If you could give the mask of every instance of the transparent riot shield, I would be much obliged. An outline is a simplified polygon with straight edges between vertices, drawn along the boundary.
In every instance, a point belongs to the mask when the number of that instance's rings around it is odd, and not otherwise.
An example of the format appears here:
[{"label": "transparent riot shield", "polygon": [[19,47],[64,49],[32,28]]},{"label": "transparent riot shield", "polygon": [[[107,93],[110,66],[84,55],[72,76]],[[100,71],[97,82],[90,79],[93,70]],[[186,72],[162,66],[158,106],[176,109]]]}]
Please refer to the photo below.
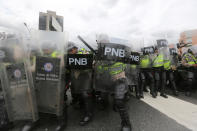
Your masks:
[{"label": "transparent riot shield", "polygon": [[170,48],[169,47],[170,60],[171,64],[171,68],[174,70],[176,70],[176,67],[179,66],[178,55],[178,50],[176,46],[175,45],[173,46]]},{"label": "transparent riot shield", "polygon": [[22,38],[14,36],[14,37],[7,38],[3,40],[1,40],[0,45],[0,74],[1,84],[4,96],[8,117],[10,121],[23,120],[27,120],[34,121],[38,120],[37,106],[35,94],[34,89],[32,76],[29,70],[29,61],[27,57],[26,51],[25,44]]},{"label": "transparent riot shield", "polygon": [[91,92],[92,90],[92,81],[93,65],[92,67],[93,61],[93,54],[68,54],[67,57],[67,69],[71,70],[70,71],[71,83],[71,87],[72,93],[81,93],[85,91],[87,91]]},{"label": "transparent riot shield", "polygon": [[36,57],[35,79],[36,97],[37,95],[38,108],[39,112],[54,114],[58,116],[60,116],[63,114],[64,100],[65,79],[64,62],[64,58],[63,54],[64,46],[66,43],[66,34],[62,32],[42,31],[35,31],[32,36],[32,38],[35,42],[40,48],[41,52],[41,55]]},{"label": "transparent riot shield", "polygon": [[[127,79],[127,84],[130,85],[137,85],[138,81],[139,71],[140,58],[140,54],[137,55],[139,55],[138,59],[136,56],[133,56],[137,53],[138,53],[136,49],[135,48],[131,48],[131,55],[130,59],[131,57],[131,62],[126,64],[125,74]],[[134,62],[133,64],[133,60],[138,60],[138,63]]]},{"label": "transparent riot shield", "polygon": [[116,84],[115,82],[117,79],[126,78],[125,73],[125,65],[124,63],[130,58],[131,50],[129,47],[123,44],[117,43],[110,43],[109,39],[104,37],[103,38],[101,37],[103,39],[98,40],[97,38],[98,46],[98,61],[96,62],[95,71],[94,82],[95,80],[95,86],[96,90],[104,92],[114,92],[114,85],[112,84]]},{"label": "transparent riot shield", "polygon": [[0,81],[0,129],[6,127],[4,126],[8,125],[9,121],[8,117],[5,103],[4,94],[2,89],[1,80]]},{"label": "transparent riot shield", "polygon": [[164,57],[164,61],[166,61],[170,60],[170,54],[169,47],[163,47],[162,52],[162,53]]},{"label": "transparent riot shield", "polygon": [[[153,61],[155,56],[154,53],[155,49],[154,51],[154,46],[142,47],[144,46],[140,47],[141,49],[141,59],[140,68],[146,68],[146,70],[149,69],[153,68],[152,67],[152,61]],[[149,59],[149,64],[145,66],[147,67],[145,67],[141,66],[143,65],[143,62],[141,62],[145,59]]]},{"label": "transparent riot shield", "polygon": [[163,57],[162,58],[164,62],[164,63],[170,59],[170,56],[169,49],[166,45],[164,46],[157,46],[157,49],[155,53],[153,58],[153,62],[154,62],[156,57],[159,55],[161,56],[159,57]]}]

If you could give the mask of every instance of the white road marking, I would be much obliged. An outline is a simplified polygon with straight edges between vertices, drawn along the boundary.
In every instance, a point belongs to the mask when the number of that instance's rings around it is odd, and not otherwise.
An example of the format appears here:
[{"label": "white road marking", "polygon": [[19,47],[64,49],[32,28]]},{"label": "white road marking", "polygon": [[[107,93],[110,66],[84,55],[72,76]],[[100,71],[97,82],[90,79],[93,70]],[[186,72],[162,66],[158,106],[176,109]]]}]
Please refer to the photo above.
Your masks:
[{"label": "white road marking", "polygon": [[160,96],[159,95],[156,99],[151,97],[150,94],[144,93],[144,99],[140,99],[143,101],[154,108],[171,118],[175,120],[178,123],[194,131],[197,131],[197,105],[179,99],[168,95],[168,99],[166,99]]}]

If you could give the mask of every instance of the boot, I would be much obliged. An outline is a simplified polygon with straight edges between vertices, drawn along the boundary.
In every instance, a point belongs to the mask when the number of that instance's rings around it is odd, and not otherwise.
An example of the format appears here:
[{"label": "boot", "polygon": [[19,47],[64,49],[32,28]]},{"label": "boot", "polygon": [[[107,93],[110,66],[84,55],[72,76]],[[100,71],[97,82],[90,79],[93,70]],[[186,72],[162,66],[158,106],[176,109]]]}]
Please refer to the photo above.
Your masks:
[{"label": "boot", "polygon": [[166,94],[162,93],[159,95],[165,98],[169,98],[168,97]]},{"label": "boot", "polygon": [[177,90],[176,90],[174,91],[173,92],[174,97],[175,96],[179,96],[179,94]]},{"label": "boot", "polygon": [[24,126],[22,129],[22,131],[31,131],[35,125],[35,123],[31,122],[32,123],[28,123],[25,125]]},{"label": "boot", "polygon": [[132,131],[132,128],[130,123],[129,125],[123,122],[121,124],[121,131]]},{"label": "boot", "polygon": [[56,127],[55,131],[63,131],[66,127],[66,123],[64,121],[62,122]]},{"label": "boot", "polygon": [[92,114],[91,113],[89,114],[85,114],[82,118],[80,122],[80,125],[83,126],[90,122],[92,118]]},{"label": "boot", "polygon": [[174,96],[178,96],[179,95],[176,85],[174,81],[171,81],[173,90],[173,94]]},{"label": "boot", "polygon": [[84,105],[85,109],[84,107],[85,111],[84,116],[82,118],[80,122],[80,125],[83,126],[90,122],[92,118],[93,113],[91,112],[93,112],[92,99],[91,97],[87,97],[89,98],[84,98]]},{"label": "boot", "polygon": [[140,98],[144,98],[144,97],[143,93],[140,93]]},{"label": "boot", "polygon": [[143,90],[145,92],[149,92],[146,86],[145,86]]},{"label": "boot", "polygon": [[156,99],[157,95],[156,90],[155,90],[153,82],[150,87],[150,93],[154,99],[155,97]]},{"label": "boot", "polygon": [[155,92],[151,92],[150,94],[151,94],[153,98],[156,98],[157,96]]},{"label": "boot", "polygon": [[[132,131],[132,127],[130,122],[129,117],[126,111],[124,111],[126,112],[122,114],[124,114],[122,117],[121,127],[121,131]],[[124,118],[123,119],[123,117],[124,117]]]},{"label": "boot", "polygon": [[140,87],[139,91],[140,89],[140,98],[144,98],[143,91],[144,90]]},{"label": "boot", "polygon": [[120,115],[122,121],[121,124],[121,131],[132,131],[132,127],[129,119],[129,115],[126,109],[123,101],[119,100],[117,103],[117,105]]},{"label": "boot", "polygon": [[135,91],[137,100],[138,99],[140,99],[140,96],[139,89],[136,85],[135,87]]},{"label": "boot", "polygon": [[191,97],[191,92],[187,91],[185,94],[185,96]]},{"label": "boot", "polygon": [[155,95],[156,96],[158,96],[158,92],[156,90]]}]

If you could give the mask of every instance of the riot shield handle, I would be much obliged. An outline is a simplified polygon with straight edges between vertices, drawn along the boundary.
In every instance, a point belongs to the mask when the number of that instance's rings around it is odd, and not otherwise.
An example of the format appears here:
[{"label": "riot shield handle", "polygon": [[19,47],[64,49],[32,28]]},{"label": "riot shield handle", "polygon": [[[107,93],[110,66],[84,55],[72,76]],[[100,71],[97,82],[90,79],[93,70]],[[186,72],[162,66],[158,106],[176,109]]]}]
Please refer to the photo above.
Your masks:
[{"label": "riot shield handle", "polygon": [[82,37],[78,35],[78,39],[82,41],[95,55],[96,53],[96,51],[85,41]]}]

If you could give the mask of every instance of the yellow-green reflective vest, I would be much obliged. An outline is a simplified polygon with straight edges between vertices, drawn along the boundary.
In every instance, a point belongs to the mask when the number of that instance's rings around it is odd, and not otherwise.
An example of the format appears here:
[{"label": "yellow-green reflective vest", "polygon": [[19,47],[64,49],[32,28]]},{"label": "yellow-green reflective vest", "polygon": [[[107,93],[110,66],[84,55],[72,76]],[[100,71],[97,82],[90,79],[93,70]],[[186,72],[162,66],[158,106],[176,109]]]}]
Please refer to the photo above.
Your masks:
[{"label": "yellow-green reflective vest", "polygon": [[196,64],[197,64],[197,57],[193,56]]},{"label": "yellow-green reflective vest", "polygon": [[167,70],[171,69],[171,62],[172,61],[169,60],[165,61],[164,65],[164,69]]},{"label": "yellow-green reflective vest", "polygon": [[78,52],[78,54],[90,54],[88,51],[83,48],[81,48]]},{"label": "yellow-green reflective vest", "polygon": [[108,71],[111,76],[112,74],[112,76],[120,73],[124,71],[126,67],[126,65],[120,62],[116,62],[115,64],[109,66],[109,65],[104,66],[106,65],[103,66],[101,65],[97,67],[98,72],[101,73]]},{"label": "yellow-green reflective vest", "polygon": [[77,54],[83,54],[83,52],[82,51],[78,51]]},{"label": "yellow-green reflective vest", "polygon": [[50,54],[43,54],[43,56],[47,57],[56,58],[61,54],[56,51],[54,51]]},{"label": "yellow-green reflective vest", "polygon": [[164,56],[161,54],[160,54],[157,56],[156,57],[153,62],[153,67],[160,67],[164,66]]},{"label": "yellow-green reflective vest", "polygon": [[53,58],[57,58],[59,55],[60,54],[56,51],[55,51],[51,53],[51,57]]},{"label": "yellow-green reflective vest", "polygon": [[150,64],[150,60],[148,56],[144,56],[146,57],[141,58],[140,63],[140,67],[143,68],[148,68]]},{"label": "yellow-green reflective vest", "polygon": [[196,59],[192,54],[186,53],[184,56],[187,63],[187,64],[191,65],[196,64]]}]

